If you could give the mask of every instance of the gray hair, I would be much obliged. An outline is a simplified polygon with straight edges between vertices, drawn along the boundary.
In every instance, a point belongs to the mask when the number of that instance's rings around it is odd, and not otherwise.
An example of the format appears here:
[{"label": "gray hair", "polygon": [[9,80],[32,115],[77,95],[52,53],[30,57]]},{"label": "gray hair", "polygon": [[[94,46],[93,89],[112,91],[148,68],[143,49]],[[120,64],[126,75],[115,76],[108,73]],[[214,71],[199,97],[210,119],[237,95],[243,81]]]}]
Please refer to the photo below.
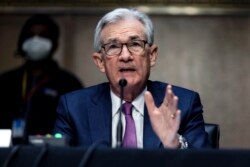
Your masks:
[{"label": "gray hair", "polygon": [[104,15],[98,23],[95,30],[94,41],[94,47],[95,51],[99,52],[101,49],[101,42],[100,35],[103,28],[107,25],[111,23],[115,23],[123,19],[131,16],[139,21],[144,25],[145,29],[145,34],[149,45],[152,45],[154,41],[154,28],[151,19],[145,14],[135,9],[119,8],[116,9]]}]

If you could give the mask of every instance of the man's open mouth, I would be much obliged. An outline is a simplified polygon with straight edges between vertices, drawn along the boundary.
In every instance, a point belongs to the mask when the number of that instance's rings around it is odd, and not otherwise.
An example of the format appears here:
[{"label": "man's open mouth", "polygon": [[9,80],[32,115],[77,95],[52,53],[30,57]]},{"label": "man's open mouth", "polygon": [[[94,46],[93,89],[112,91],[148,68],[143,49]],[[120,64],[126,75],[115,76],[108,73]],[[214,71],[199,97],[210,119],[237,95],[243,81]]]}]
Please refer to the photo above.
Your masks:
[{"label": "man's open mouth", "polygon": [[136,70],[132,68],[122,68],[118,71],[123,72],[134,72]]}]

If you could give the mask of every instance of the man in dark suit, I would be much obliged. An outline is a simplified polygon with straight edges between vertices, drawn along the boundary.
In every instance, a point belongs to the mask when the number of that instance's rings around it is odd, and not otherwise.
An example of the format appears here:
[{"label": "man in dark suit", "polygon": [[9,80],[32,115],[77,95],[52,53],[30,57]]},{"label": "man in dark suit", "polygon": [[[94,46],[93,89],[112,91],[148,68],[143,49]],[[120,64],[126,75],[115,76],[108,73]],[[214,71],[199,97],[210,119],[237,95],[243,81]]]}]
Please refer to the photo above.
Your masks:
[{"label": "man in dark suit", "polygon": [[160,82],[147,80],[149,79],[151,67],[155,66],[158,53],[158,47],[154,44],[153,25],[149,17],[143,13],[133,9],[119,8],[106,14],[99,22],[95,30],[94,48],[93,59],[100,71],[106,74],[109,82],[97,85],[67,94],[61,97],[57,110],[58,114],[54,132],[62,133],[66,138],[70,145],[83,146],[87,147],[99,141],[104,141],[110,146],[115,147],[120,145],[119,140],[119,131],[117,131],[117,125],[120,119],[121,86],[119,84],[121,80],[126,82],[123,93],[123,112],[121,116],[123,131],[122,147],[143,148],[155,148],[162,147],[175,149],[180,148],[184,149],[189,148],[201,148],[208,147],[207,133],[205,133],[202,107],[198,93],[186,89]]}]

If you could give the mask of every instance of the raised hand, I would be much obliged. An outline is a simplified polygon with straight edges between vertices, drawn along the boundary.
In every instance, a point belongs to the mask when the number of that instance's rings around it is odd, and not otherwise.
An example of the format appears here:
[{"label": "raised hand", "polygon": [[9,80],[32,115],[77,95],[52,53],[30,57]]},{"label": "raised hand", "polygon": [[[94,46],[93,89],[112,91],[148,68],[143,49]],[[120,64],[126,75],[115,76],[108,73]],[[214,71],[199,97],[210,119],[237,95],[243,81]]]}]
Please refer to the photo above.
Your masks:
[{"label": "raised hand", "polygon": [[165,147],[172,148],[177,148],[179,147],[178,136],[178,131],[180,123],[180,117],[181,111],[177,108],[178,102],[178,97],[174,95],[171,84],[170,86],[169,84],[166,89],[166,93],[163,102],[159,108],[158,109],[155,105],[154,100],[150,92],[146,91],[144,95],[145,99],[146,107],[147,105],[148,112],[153,129],[158,136]]}]

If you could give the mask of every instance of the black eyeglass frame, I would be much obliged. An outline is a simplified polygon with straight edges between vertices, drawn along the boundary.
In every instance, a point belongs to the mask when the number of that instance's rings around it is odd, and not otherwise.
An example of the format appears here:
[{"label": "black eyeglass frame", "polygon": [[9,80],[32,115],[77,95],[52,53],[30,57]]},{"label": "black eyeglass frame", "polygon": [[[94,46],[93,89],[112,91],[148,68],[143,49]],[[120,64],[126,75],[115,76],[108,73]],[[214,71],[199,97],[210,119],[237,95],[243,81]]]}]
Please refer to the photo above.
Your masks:
[{"label": "black eyeglass frame", "polygon": [[[113,42],[104,44],[100,47],[103,49],[106,56],[111,57],[119,56],[121,53],[124,45],[127,47],[128,51],[132,54],[139,54],[144,51],[145,49],[146,44],[147,44],[149,43],[145,40],[141,40],[137,39],[138,40],[132,40],[128,42],[120,43],[111,43]],[[109,45],[112,44],[117,44],[121,45],[119,47],[120,50],[119,53],[115,54],[108,54],[105,48],[105,46]],[[137,42],[135,41],[143,42],[142,49],[140,52],[140,53],[137,53],[134,51],[129,50],[132,49],[127,45],[133,43],[133,42]]]}]

